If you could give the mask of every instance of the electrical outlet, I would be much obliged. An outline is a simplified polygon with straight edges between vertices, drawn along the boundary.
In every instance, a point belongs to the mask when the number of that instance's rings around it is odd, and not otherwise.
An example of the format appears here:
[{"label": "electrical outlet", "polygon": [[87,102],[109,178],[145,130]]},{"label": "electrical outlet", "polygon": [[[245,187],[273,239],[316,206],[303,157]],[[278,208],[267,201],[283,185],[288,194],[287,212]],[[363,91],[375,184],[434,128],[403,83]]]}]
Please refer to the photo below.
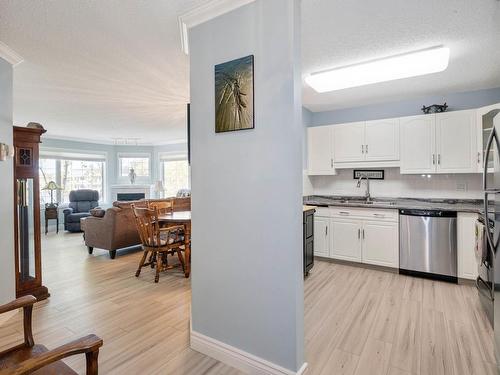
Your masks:
[{"label": "electrical outlet", "polygon": [[456,186],[456,190],[459,191],[466,192],[467,190],[467,183],[465,182],[458,182]]}]

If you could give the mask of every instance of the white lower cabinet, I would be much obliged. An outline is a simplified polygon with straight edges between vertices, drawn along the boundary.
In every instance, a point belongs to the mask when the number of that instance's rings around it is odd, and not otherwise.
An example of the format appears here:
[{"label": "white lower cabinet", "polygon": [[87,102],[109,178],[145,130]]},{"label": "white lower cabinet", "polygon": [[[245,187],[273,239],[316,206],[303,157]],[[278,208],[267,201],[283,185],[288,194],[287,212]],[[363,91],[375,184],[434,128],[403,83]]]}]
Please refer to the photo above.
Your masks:
[{"label": "white lower cabinet", "polygon": [[330,257],[338,259],[357,262],[361,262],[361,230],[359,221],[355,220],[339,218],[331,218],[331,242]]},{"label": "white lower cabinet", "polygon": [[[398,210],[390,209],[371,209],[336,207],[326,208],[320,207],[316,209],[322,216],[315,216],[314,245],[314,254],[317,256],[393,268],[399,268],[399,215]],[[475,240],[475,224],[479,214],[472,213],[458,213],[457,222],[457,242],[458,278],[475,280],[478,270],[474,252]]]},{"label": "white lower cabinet", "polygon": [[314,221],[314,255],[322,257],[329,257],[330,251],[330,218],[326,217],[316,216],[315,214]]},{"label": "white lower cabinet", "polygon": [[[358,262],[394,268],[399,268],[399,238],[398,215],[397,210],[386,210],[380,209],[374,210],[332,207],[330,211],[329,225],[330,231],[324,229],[325,217],[317,217],[315,223],[318,228],[318,234],[321,238],[318,245],[315,238],[315,255],[324,257],[327,246],[323,243],[324,239],[330,241],[328,257],[345,261]],[[330,233],[328,238],[322,231]]]},{"label": "white lower cabinet", "polygon": [[458,278],[475,280],[478,274],[478,266],[475,257],[475,253],[474,249],[475,245],[475,224],[478,218],[478,214],[470,213],[458,213],[457,218],[457,246],[458,268]]},{"label": "white lower cabinet", "polygon": [[363,223],[362,236],[362,255],[363,263],[395,268],[399,268],[399,228],[397,222],[365,221]]}]

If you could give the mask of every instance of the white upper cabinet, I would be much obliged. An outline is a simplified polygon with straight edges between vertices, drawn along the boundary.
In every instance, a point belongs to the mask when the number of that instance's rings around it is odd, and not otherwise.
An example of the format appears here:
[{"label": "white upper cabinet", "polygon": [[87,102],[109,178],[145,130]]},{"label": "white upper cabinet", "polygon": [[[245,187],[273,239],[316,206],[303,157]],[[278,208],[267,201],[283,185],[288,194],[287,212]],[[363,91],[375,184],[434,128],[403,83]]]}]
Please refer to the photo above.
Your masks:
[{"label": "white upper cabinet", "polygon": [[340,168],[400,167],[400,174],[471,173],[482,172],[483,133],[488,134],[489,128],[483,129],[488,113],[478,116],[482,109],[477,109],[415,116],[308,128],[308,175],[334,175]]},{"label": "white upper cabinet", "polygon": [[399,161],[399,119],[387,119],[382,120],[333,125],[333,138],[334,160],[338,168],[348,167],[356,163],[365,162],[378,162]]},{"label": "white upper cabinet", "polygon": [[387,120],[367,121],[365,127],[365,145],[364,150],[365,156],[365,160],[370,161],[385,161],[398,160],[400,159],[399,150],[399,119],[385,119]]},{"label": "white upper cabinet", "polygon": [[365,122],[356,122],[358,123],[341,124],[332,126],[333,130],[333,139],[334,159],[335,163],[364,161],[365,159],[364,155],[365,133]]},{"label": "white upper cabinet", "polygon": [[466,111],[459,111],[442,113],[436,114],[436,170],[439,173],[472,173],[477,172],[477,158],[478,160],[477,139],[476,116],[475,110],[468,110]]},{"label": "white upper cabinet", "polygon": [[311,127],[307,129],[308,137],[308,175],[334,175],[335,171],[333,161],[332,136],[331,126],[320,126],[318,127]]},{"label": "white upper cabinet", "polygon": [[400,140],[401,158],[400,173],[404,174],[435,173],[473,173],[478,171],[477,127],[475,110],[468,110],[400,118],[400,124],[401,135]]},{"label": "white upper cabinet", "polygon": [[400,174],[434,173],[436,165],[435,152],[435,115],[421,115],[419,116],[405,117],[400,119]]},{"label": "white upper cabinet", "polygon": [[[500,102],[495,104],[479,108],[476,111],[477,146],[477,166],[478,172],[483,172],[483,166],[488,138],[494,125],[493,122],[495,117],[500,111]],[[494,144],[490,150],[490,154],[488,157],[488,172],[494,173],[494,161],[497,157],[497,151]]]}]

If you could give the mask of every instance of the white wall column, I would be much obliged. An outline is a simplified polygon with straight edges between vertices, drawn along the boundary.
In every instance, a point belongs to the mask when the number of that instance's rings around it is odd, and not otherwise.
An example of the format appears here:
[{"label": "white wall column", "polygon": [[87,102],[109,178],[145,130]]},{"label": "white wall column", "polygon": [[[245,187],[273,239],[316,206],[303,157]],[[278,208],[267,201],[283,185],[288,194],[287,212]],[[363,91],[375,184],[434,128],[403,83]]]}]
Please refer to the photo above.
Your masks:
[{"label": "white wall column", "polygon": [[[192,27],[189,32],[191,104],[192,196],[193,232],[192,243],[192,324],[191,347],[237,367],[261,374],[296,374],[304,371],[303,335],[302,214],[302,145],[300,55],[300,0],[257,0]],[[214,65],[249,55],[255,55],[255,129],[215,134]]]}]

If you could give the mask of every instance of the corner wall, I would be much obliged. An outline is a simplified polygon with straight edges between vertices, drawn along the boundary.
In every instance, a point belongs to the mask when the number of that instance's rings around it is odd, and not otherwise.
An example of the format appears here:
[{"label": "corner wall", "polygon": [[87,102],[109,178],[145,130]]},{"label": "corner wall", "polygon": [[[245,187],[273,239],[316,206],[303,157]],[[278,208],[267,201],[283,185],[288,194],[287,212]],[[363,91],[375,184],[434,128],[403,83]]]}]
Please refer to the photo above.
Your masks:
[{"label": "corner wall", "polygon": [[[0,231],[0,305],[15,298],[15,276],[14,245],[13,178],[13,162],[11,158],[4,161],[0,161],[0,198],[0,216],[1,220]],[[0,58],[0,142],[13,145],[13,121],[12,111],[13,79],[13,70],[11,64]]]},{"label": "corner wall", "polygon": [[[229,344],[231,354],[244,352],[245,361],[255,357],[281,370],[272,373],[295,374],[303,365],[303,286],[302,263],[302,145],[304,130],[301,120],[300,67],[300,5],[298,0],[259,0],[190,29],[191,141],[193,249],[192,264],[192,337],[202,335],[206,342],[218,341],[218,349]],[[214,65],[251,54],[255,56],[255,129],[215,134]]]}]

